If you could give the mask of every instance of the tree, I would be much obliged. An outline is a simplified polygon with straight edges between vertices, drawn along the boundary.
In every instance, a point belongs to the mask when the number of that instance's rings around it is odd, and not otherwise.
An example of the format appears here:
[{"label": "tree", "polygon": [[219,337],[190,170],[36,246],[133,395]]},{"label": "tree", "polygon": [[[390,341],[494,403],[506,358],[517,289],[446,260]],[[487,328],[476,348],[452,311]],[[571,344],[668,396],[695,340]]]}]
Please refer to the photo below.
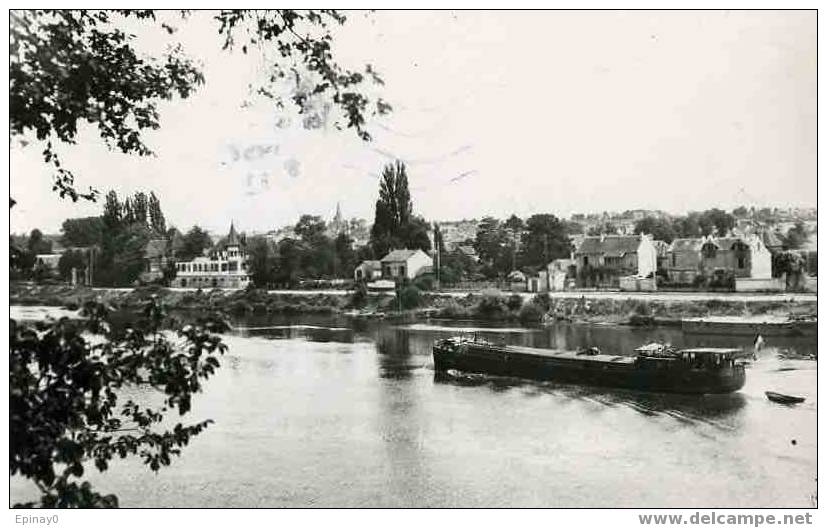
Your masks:
[{"label": "tree", "polygon": [[651,234],[655,240],[660,240],[670,244],[676,237],[676,232],[670,220],[663,218],[657,218],[648,216],[635,223],[634,234]]},{"label": "tree", "polygon": [[682,217],[677,217],[673,223],[677,238],[693,238],[708,234],[710,233],[704,233],[699,220],[700,216],[699,213],[694,212]]},{"label": "tree", "polygon": [[143,225],[148,225],[149,211],[149,202],[145,193],[143,192],[136,192],[133,197],[131,202],[134,216],[132,223],[137,223]]},{"label": "tree", "polygon": [[104,228],[102,217],[97,216],[95,217],[88,217],[68,219],[63,222],[61,242],[65,247],[87,247],[100,244],[102,240]]},{"label": "tree", "polygon": [[478,225],[474,242],[474,248],[482,264],[482,271],[485,276],[489,278],[493,278],[504,275],[508,270],[502,266],[503,260],[504,248],[510,243],[505,230],[498,219],[491,217],[484,217]]},{"label": "tree", "polygon": [[27,243],[27,248],[28,252],[34,255],[51,253],[52,249],[52,245],[51,241],[44,239],[41,231],[35,228],[30,233]]},{"label": "tree", "polygon": [[518,234],[524,229],[525,225],[522,219],[513,214],[504,222],[504,227]]},{"label": "tree", "polygon": [[747,207],[742,205],[737,207],[732,211],[732,215],[736,217],[737,218],[746,218],[750,215],[750,211]]},{"label": "tree", "polygon": [[429,228],[429,224],[425,219],[420,216],[413,216],[407,224],[403,225],[400,231],[403,246],[407,249],[420,249],[426,252],[430,252],[432,248],[431,240],[428,234]]},{"label": "tree", "polygon": [[[135,49],[135,36],[120,28],[126,18],[174,33],[173,23],[159,23],[153,10],[15,10],[10,12],[10,127],[13,138],[33,134],[42,145],[43,160],[54,167],[54,188],[62,197],[96,199],[97,191],[79,192],[76,187],[74,174],[61,163],[55,145],[75,143],[81,123],[92,124],[109,147],[125,153],[146,156],[152,153],[143,141],[142,131],[160,127],[157,102],[175,97],[188,98],[206,79],[179,43],[173,43],[162,57],[144,56]],[[347,17],[335,11],[255,10],[227,10],[214,16],[225,50],[240,48],[243,53],[261,49],[270,70],[265,83],[254,88],[256,95],[270,98],[280,111],[289,105],[308,114],[317,105],[335,108],[334,127],[352,127],[363,140],[370,140],[365,128],[367,115],[387,114],[391,107],[380,98],[373,100],[364,93],[365,81],[382,84],[382,79],[369,64],[360,72],[342,68],[335,59],[330,26],[344,24]],[[280,87],[290,87],[289,97],[282,97]]]},{"label": "tree", "polygon": [[254,236],[247,241],[246,250],[248,257],[248,268],[253,284],[258,287],[265,287],[272,282],[273,274],[273,270],[275,263],[275,253],[266,238],[259,236]]},{"label": "tree", "polygon": [[612,235],[616,235],[618,231],[617,226],[608,221],[592,227],[587,231],[587,236],[597,236],[607,234]]},{"label": "tree", "polygon": [[123,222],[123,208],[119,201],[117,194],[114,190],[110,190],[106,196],[103,208],[102,221],[105,229],[111,232],[120,228]]},{"label": "tree", "polygon": [[[41,506],[116,506],[117,498],[96,493],[87,482],[77,484],[87,461],[93,460],[98,470],[105,471],[112,456],[138,455],[154,470],[167,464],[207,422],[160,429],[166,410],[188,413],[191,397],[219,364],[213,354],[225,350],[215,333],[224,327],[201,322],[179,329],[180,349],[159,331],[165,314],[151,302],[140,325],[123,335],[109,330],[98,308],[91,310],[87,329],[65,320],[38,324],[37,329],[11,321],[10,370],[10,472],[32,480],[42,492]],[[79,191],[73,173],[61,163],[56,146],[75,144],[81,124],[91,125],[110,148],[127,154],[148,155],[152,152],[143,142],[142,131],[160,128],[158,101],[188,97],[205,79],[178,45],[161,57],[142,56],[133,48],[135,37],[118,26],[126,17],[157,24],[153,11],[112,11],[22,10],[10,12],[10,135],[24,146],[33,135],[46,163],[54,167],[54,189],[63,198],[96,200],[97,190]],[[365,120],[371,101],[360,88],[365,79],[381,84],[381,79],[368,64],[363,73],[340,68],[333,55],[330,23],[343,24],[346,17],[334,11],[222,11],[215,17],[226,49],[234,48],[240,38],[241,52],[257,48],[272,61],[268,83],[291,88],[284,102],[270,84],[256,88],[255,93],[272,99],[279,111],[289,104],[308,115],[316,103],[329,103],[341,111],[333,124],[338,129],[342,122],[368,141]],[[130,221],[124,225],[124,209],[114,192],[107,196],[103,218],[105,228],[129,236],[141,227],[134,225],[134,204],[129,200]],[[161,390],[164,405],[156,409],[143,408],[128,400],[118,407],[118,392],[125,385],[141,385]],[[105,235],[102,240],[110,266],[117,260],[119,239]],[[387,113],[391,106],[377,98],[373,113]],[[101,334],[102,339],[87,343],[84,332]],[[160,27],[173,34],[173,27],[160,23]]]},{"label": "tree", "polygon": [[58,262],[58,271],[61,278],[67,281],[71,280],[71,269],[77,269],[77,278],[81,278],[86,269],[88,260],[86,253],[84,251],[76,250],[66,250],[61,256]]},{"label": "tree", "polygon": [[400,161],[384,166],[380,185],[379,196],[376,203],[374,223],[371,230],[370,243],[376,255],[384,255],[391,249],[405,248],[408,242],[407,238],[412,234],[408,227],[412,214],[412,207],[405,164]]},{"label": "tree", "polygon": [[312,243],[324,237],[326,232],[326,224],[322,218],[318,216],[310,215],[305,214],[301,216],[299,220],[294,228],[294,232],[304,241],[308,243]]},{"label": "tree", "polygon": [[806,262],[800,253],[790,250],[777,253],[773,256],[773,270],[775,276],[786,275],[786,283],[789,288],[796,289],[802,285],[806,269]]},{"label": "tree", "polygon": [[277,263],[275,271],[275,279],[277,283],[292,286],[297,284],[301,276],[302,257],[305,249],[304,243],[298,240],[286,238],[278,242],[277,247]]},{"label": "tree", "polygon": [[157,234],[162,235],[166,233],[166,222],[161,208],[160,201],[157,197],[154,192],[151,192],[149,197],[148,208],[149,220],[151,229]]},{"label": "tree", "polygon": [[195,257],[203,254],[204,250],[208,249],[212,247],[212,240],[207,232],[198,226],[193,226],[182,238],[182,243],[178,255],[179,260],[190,260]]},{"label": "tree", "polygon": [[713,208],[700,214],[699,222],[701,229],[702,235],[710,235],[725,236],[735,227],[735,218],[727,212],[717,208]]},{"label": "tree", "polygon": [[552,260],[559,258],[569,258],[571,251],[571,246],[564,225],[556,216],[549,214],[535,214],[526,221],[526,232],[523,238],[520,259],[522,266],[544,267]]},{"label": "tree", "polygon": [[[180,345],[168,338],[163,326],[165,314],[158,304],[150,300],[139,320],[128,331],[114,330],[107,320],[107,310],[101,305],[90,303],[84,306],[82,314],[89,319],[72,321],[66,318],[29,327],[11,320],[9,365],[10,375],[9,427],[10,475],[19,475],[32,481],[41,492],[40,501],[18,505],[25,507],[115,507],[119,504],[115,495],[103,495],[93,490],[89,482],[81,480],[91,465],[104,472],[114,457],[138,456],[154,471],[171,463],[171,457],[179,455],[183,447],[212,422],[207,420],[191,424],[175,423],[174,413],[183,416],[189,412],[192,398],[219,366],[216,356],[224,353],[226,347],[216,333],[227,329],[223,322],[206,320],[175,329]],[[126,386],[136,386],[160,394],[156,405],[139,404],[119,392]]]},{"label": "tree", "polygon": [[353,277],[353,273],[358,263],[356,253],[353,248],[353,241],[346,233],[341,233],[334,239],[333,243],[336,261],[335,268],[335,275],[339,278],[348,278]]},{"label": "tree", "polygon": [[784,238],[784,245],[790,249],[800,249],[807,244],[809,237],[805,224],[800,221],[795,223],[795,225],[788,230],[786,235]]}]

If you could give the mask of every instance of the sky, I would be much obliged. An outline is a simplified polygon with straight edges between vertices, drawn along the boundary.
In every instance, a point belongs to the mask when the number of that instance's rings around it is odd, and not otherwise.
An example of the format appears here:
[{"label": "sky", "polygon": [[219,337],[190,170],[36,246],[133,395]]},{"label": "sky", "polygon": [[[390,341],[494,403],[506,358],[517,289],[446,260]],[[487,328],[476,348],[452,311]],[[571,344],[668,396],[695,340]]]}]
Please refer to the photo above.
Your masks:
[{"label": "sky", "polygon": [[[349,21],[335,33],[334,52],[344,66],[359,68],[369,62],[386,80],[377,92],[395,108],[392,113],[367,123],[374,141],[362,142],[350,130],[305,130],[267,101],[254,99],[245,107],[249,84],[267,73],[261,55],[223,52],[209,13],[198,12],[172,36],[201,64],[207,81],[193,97],[160,104],[161,129],[144,135],[156,157],[142,158],[109,151],[92,129],[82,129],[77,144],[61,149],[64,164],[74,170],[79,187],[124,193],[153,190],[159,197],[169,224],[185,230],[196,224],[221,233],[233,222],[242,231],[259,232],[294,223],[303,213],[332,217],[338,202],[344,216],[372,219],[382,166],[396,158],[406,162],[415,212],[430,221],[550,213],[565,217],[576,212],[619,211],[642,208],[680,213],[713,207],[729,209],[737,205],[816,207],[817,48],[815,11],[565,11],[521,12],[380,11],[347,13]],[[34,144],[11,143],[10,192],[19,203],[11,212],[11,232],[35,229],[56,234],[65,218],[100,214],[101,204],[64,201],[51,191],[51,177]],[[170,38],[152,28],[135,27],[137,46],[150,53],[159,51]]]}]

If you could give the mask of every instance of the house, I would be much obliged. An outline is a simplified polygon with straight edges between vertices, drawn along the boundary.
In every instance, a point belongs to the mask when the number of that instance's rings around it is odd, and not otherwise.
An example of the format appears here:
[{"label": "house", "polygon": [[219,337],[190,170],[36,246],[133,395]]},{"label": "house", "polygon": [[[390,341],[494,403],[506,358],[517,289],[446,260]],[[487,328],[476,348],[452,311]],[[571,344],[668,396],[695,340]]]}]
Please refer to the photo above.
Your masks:
[{"label": "house", "polygon": [[576,271],[575,261],[572,259],[556,259],[548,264],[546,273],[547,281],[547,291],[561,291],[565,289],[566,283],[566,279],[575,275]]},{"label": "house", "polygon": [[412,279],[424,273],[432,272],[433,268],[433,262],[432,258],[420,249],[413,250],[405,249],[393,250],[380,260],[382,278],[387,280]]},{"label": "house", "polygon": [[704,239],[700,238],[678,238],[673,240],[668,249],[664,268],[669,282],[675,284],[692,284],[700,274],[702,269],[701,249]]},{"label": "house", "polygon": [[470,258],[475,262],[479,262],[479,258],[474,247],[471,245],[465,244],[461,244],[456,246],[456,250],[460,252],[466,257]]},{"label": "house", "polygon": [[771,269],[772,255],[762,241],[761,237],[756,235],[746,235],[734,237],[712,237],[675,239],[669,247],[665,269],[670,282],[677,284],[692,284],[699,277],[707,279],[717,274],[731,275],[734,279],[771,279]]},{"label": "house", "polygon": [[653,243],[655,247],[656,251],[657,259],[657,265],[656,269],[659,271],[661,270],[665,270],[667,264],[668,258],[668,252],[670,244],[664,241],[660,240],[654,240]]},{"label": "house", "polygon": [[710,236],[706,238],[701,247],[702,269],[705,276],[710,276],[718,270],[730,272],[737,278],[767,279],[771,277],[771,253],[758,236],[714,238]]},{"label": "house", "polygon": [[647,277],[655,273],[657,266],[657,251],[650,236],[642,234],[633,236],[617,235],[585,236],[573,253],[578,278],[582,285],[619,286],[619,277],[628,276]]},{"label": "house", "polygon": [[164,271],[167,265],[167,241],[164,239],[153,239],[149,241],[144,249],[143,263],[144,267],[139,276],[140,281],[146,283],[158,281],[163,279]]},{"label": "house", "polygon": [[382,266],[380,261],[376,260],[365,260],[356,267],[354,271],[354,279],[357,281],[372,281],[381,278],[382,274]]},{"label": "house", "polygon": [[42,266],[47,269],[51,271],[57,271],[59,262],[62,255],[53,253],[51,254],[40,254],[36,255],[35,266]]},{"label": "house", "polygon": [[241,289],[246,287],[250,284],[250,280],[247,263],[248,259],[240,237],[236,232],[232,223],[228,236],[223,239],[206,255],[197,257],[189,261],[175,263],[176,276],[172,283],[173,287],[190,288],[208,288]]}]

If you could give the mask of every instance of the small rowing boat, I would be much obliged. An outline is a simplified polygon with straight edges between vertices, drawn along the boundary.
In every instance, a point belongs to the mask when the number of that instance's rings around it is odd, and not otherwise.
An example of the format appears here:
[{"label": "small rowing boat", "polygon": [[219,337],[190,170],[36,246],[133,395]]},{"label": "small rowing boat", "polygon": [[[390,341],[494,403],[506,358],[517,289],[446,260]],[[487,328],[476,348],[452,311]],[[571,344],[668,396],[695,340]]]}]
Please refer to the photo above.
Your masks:
[{"label": "small rowing boat", "polygon": [[805,401],[805,397],[792,396],[770,391],[766,391],[765,394],[769,400],[777,403],[788,404],[796,404]]}]

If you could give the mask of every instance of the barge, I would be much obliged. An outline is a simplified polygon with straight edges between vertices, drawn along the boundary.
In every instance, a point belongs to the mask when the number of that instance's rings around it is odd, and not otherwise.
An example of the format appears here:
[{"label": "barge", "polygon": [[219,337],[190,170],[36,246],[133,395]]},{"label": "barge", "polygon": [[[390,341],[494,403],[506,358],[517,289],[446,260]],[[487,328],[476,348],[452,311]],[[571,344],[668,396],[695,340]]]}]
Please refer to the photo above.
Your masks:
[{"label": "barge", "polygon": [[753,355],[736,348],[701,348],[675,349],[667,345],[653,343],[637,348],[633,356],[603,354],[595,348],[577,351],[555,350],[496,344],[482,339],[463,337],[453,337],[437,341],[432,349],[436,372],[452,370],[467,372],[623,388],[645,391],[699,394],[736,392],[745,384],[745,359]]}]

